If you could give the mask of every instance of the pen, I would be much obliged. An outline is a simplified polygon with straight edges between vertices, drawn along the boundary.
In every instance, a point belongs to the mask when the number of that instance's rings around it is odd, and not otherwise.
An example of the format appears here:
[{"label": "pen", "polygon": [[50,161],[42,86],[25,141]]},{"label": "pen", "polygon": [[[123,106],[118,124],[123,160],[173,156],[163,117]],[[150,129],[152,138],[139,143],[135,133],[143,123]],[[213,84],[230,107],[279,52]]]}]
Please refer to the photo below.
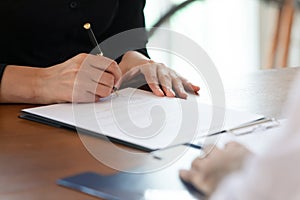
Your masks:
[{"label": "pen", "polygon": [[[85,23],[83,26],[88,32],[89,37],[94,46],[96,46],[98,51],[97,55],[103,56],[104,55],[102,50],[101,49],[97,40],[95,36],[90,23]],[[117,92],[118,88],[114,86],[113,87],[113,92],[117,94],[118,94]]]}]

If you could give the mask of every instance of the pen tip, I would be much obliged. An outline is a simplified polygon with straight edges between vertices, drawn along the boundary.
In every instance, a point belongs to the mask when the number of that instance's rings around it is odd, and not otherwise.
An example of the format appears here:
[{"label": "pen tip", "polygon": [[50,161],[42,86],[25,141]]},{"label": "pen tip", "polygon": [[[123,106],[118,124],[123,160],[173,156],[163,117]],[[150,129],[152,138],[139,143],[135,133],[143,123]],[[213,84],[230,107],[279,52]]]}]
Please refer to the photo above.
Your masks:
[{"label": "pen tip", "polygon": [[83,27],[87,30],[91,28],[91,24],[89,23],[85,23]]}]

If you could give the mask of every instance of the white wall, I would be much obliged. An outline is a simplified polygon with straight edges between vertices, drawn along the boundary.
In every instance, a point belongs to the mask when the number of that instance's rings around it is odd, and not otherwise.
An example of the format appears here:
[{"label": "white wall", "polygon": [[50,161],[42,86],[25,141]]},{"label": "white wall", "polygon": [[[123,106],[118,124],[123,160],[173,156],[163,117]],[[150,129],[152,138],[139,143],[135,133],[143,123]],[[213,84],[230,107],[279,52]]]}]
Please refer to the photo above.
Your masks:
[{"label": "white wall", "polygon": [[[259,3],[255,0],[207,0],[202,2],[200,1],[194,4],[172,18],[169,24],[165,25],[173,30],[183,34],[191,38],[205,49],[213,60],[221,74],[236,73],[242,73],[252,71],[256,69],[260,66],[259,24]],[[155,21],[153,15],[160,14],[173,0],[148,0],[145,12],[148,26],[154,21]],[[172,63],[172,66],[176,68],[176,63]]]},{"label": "white wall", "polygon": [[[176,15],[169,23],[164,25],[193,39],[207,51],[216,64],[221,74],[238,73],[248,72],[259,69],[267,64],[267,56],[270,49],[271,42],[274,29],[277,7],[273,4],[267,4],[263,3],[259,0],[207,0],[195,3],[184,11]],[[157,20],[159,16],[167,10],[172,3],[178,3],[184,0],[148,0],[145,11],[147,24],[149,26]],[[288,66],[300,66],[300,13],[299,10],[296,14],[293,28],[289,61]],[[154,58],[164,61],[171,62],[165,55],[161,56],[156,52],[151,52]],[[172,67],[176,67],[176,63],[171,63]]]}]

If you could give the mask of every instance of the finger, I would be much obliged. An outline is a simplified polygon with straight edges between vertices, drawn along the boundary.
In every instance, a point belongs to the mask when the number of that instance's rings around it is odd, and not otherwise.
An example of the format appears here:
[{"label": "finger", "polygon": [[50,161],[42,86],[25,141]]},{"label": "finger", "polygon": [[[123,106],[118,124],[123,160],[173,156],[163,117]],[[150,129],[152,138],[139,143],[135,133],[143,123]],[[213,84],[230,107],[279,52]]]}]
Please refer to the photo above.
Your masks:
[{"label": "finger", "polygon": [[199,171],[201,171],[203,167],[203,160],[206,158],[196,157],[198,158],[194,159],[191,165],[191,169]]},{"label": "finger", "polygon": [[102,98],[105,97],[109,96],[112,92],[113,87],[111,86],[104,85],[100,83],[93,81],[91,81],[91,82],[86,85],[88,86],[85,86],[87,92],[88,92],[96,96],[98,96]]},{"label": "finger", "polygon": [[102,98],[97,95],[94,95],[94,99],[95,97],[94,102],[99,102],[99,99]]},{"label": "finger", "polygon": [[96,100],[95,95],[87,91],[81,91],[83,92],[76,91],[78,92],[74,92],[72,96],[72,102],[77,103],[88,103],[95,102]]},{"label": "finger", "polygon": [[203,150],[206,156],[204,157],[208,157],[212,154],[218,151],[220,151],[220,150],[216,145],[208,144],[210,145],[205,146]]},{"label": "finger", "polygon": [[113,88],[115,84],[114,83],[114,76],[112,74],[105,72],[101,74],[99,78],[98,76],[98,81],[97,78],[95,81],[99,83],[100,84],[107,86],[110,88]]},{"label": "finger", "polygon": [[115,77],[111,74],[107,72],[106,72],[94,67],[89,67],[89,69],[85,70],[87,73],[89,77],[89,79],[95,82],[100,83],[106,85],[110,87],[113,87],[115,85],[114,82]]},{"label": "finger", "polygon": [[113,87],[112,89],[112,87],[108,87],[108,86],[102,84],[98,84],[98,85],[94,94],[102,98],[107,97],[111,95]]},{"label": "finger", "polygon": [[199,172],[192,170],[180,170],[179,173],[179,175],[182,180],[191,184],[200,191],[204,191],[202,189],[204,184],[203,177],[201,172]]},{"label": "finger", "polygon": [[157,72],[157,67],[155,66],[151,67],[146,67],[142,69],[142,73],[144,74],[145,79],[153,93],[158,96],[163,97],[164,95],[163,91],[160,89],[158,81]]},{"label": "finger", "polygon": [[188,182],[190,182],[191,176],[191,174],[189,170],[180,170],[179,173],[180,178],[185,181]]},{"label": "finger", "polygon": [[87,91],[94,93],[92,94],[97,94],[97,90],[98,84],[100,84],[108,87],[109,88],[113,88],[115,84],[114,83],[114,76],[111,74],[107,72],[101,70],[94,67],[89,67],[89,68],[85,70],[80,72],[81,76],[81,78],[80,78],[82,83],[86,83],[84,84],[87,85]]},{"label": "finger", "polygon": [[181,77],[181,80],[185,89],[189,92],[196,94],[198,94],[198,92],[200,89],[200,87],[195,85],[194,85],[185,79],[186,78]]},{"label": "finger", "polygon": [[186,99],[187,99],[187,95],[188,96],[185,90],[181,80],[177,75],[178,74],[171,72],[173,73],[169,73],[171,74],[173,89],[174,87],[175,91],[179,98]]},{"label": "finger", "polygon": [[160,84],[161,85],[164,92],[166,96],[171,97],[175,97],[175,93],[172,89],[172,81],[167,68],[163,66],[159,66],[158,69],[158,77]]},{"label": "finger", "polygon": [[111,73],[115,78],[114,81],[115,85],[117,85],[117,83],[121,80],[122,74],[121,70],[117,63],[115,61],[111,63],[106,71],[107,72]]},{"label": "finger", "polygon": [[195,92],[199,92],[201,88],[200,87],[195,85],[191,83],[190,83]]},{"label": "finger", "polygon": [[92,66],[103,71],[105,71],[111,74],[115,77],[115,84],[121,79],[122,73],[120,69],[120,68],[116,62],[108,58],[98,55],[89,55],[87,60],[90,66]]},{"label": "finger", "polygon": [[237,142],[233,142],[235,141],[231,142],[230,142],[225,145],[225,147],[224,151],[228,153],[233,152],[239,155],[250,155],[253,153],[250,150],[241,144]]},{"label": "finger", "polygon": [[229,143],[225,144],[225,149],[228,149],[229,147],[229,149],[238,147],[243,146],[237,142],[233,141],[230,141],[232,142],[227,142]]}]

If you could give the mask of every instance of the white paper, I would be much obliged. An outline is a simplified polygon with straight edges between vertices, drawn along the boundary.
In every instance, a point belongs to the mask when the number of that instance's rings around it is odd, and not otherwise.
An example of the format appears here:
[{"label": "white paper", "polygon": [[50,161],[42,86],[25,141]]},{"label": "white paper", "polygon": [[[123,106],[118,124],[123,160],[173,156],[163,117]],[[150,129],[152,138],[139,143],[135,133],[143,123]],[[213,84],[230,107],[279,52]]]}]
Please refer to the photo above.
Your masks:
[{"label": "white paper", "polygon": [[[57,104],[48,106],[44,106],[28,109],[24,109],[23,111],[67,124],[96,133],[114,138],[150,149],[158,149],[181,143],[190,142],[197,136],[207,134],[208,131],[213,132],[230,128],[263,117],[259,115],[213,107],[209,105],[199,103],[199,97],[192,95],[186,100],[176,98],[158,97],[149,92],[139,90],[131,88],[120,90],[117,94],[96,103],[78,104]],[[215,120],[211,126],[213,116],[219,120]]]}]

